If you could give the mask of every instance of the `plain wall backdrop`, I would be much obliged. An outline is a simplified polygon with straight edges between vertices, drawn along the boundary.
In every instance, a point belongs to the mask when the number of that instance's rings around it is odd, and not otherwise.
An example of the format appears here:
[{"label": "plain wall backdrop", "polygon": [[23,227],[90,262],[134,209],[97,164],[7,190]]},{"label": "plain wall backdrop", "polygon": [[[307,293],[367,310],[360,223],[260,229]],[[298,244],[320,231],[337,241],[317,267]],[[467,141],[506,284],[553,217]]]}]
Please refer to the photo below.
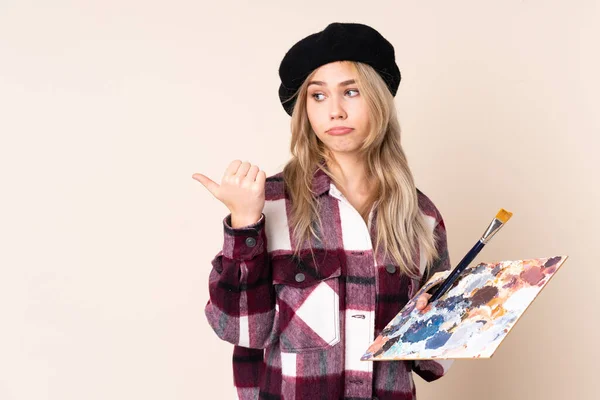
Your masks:
[{"label": "plain wall backdrop", "polygon": [[218,339],[207,323],[203,311],[208,298],[209,264],[224,240],[222,221],[229,211],[190,175],[198,171],[219,182],[224,169],[236,157],[257,164],[270,176],[280,171],[289,157],[289,120],[277,98],[279,61],[295,42],[334,21],[366,23],[376,28],[395,46],[402,79],[396,99],[407,155],[419,188],[435,202],[445,218],[453,266],[468,251],[501,207],[515,215],[477,258],[478,262],[569,255],[569,259],[516,325],[491,360],[458,360],[444,379],[428,384],[415,375],[419,399],[597,399],[594,380],[599,358],[598,263],[599,178],[600,6],[598,1],[485,0],[425,1],[143,1],[139,0],[51,1],[1,0],[0,13],[0,400],[232,399],[231,345]]}]

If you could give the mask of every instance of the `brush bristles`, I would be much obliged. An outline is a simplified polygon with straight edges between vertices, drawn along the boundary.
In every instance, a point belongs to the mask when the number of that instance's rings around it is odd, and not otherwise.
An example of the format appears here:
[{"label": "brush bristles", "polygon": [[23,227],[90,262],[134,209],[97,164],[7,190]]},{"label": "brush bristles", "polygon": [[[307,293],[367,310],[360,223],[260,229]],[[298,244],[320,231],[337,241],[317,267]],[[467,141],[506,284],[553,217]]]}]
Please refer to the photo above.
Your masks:
[{"label": "brush bristles", "polygon": [[505,210],[506,209],[500,209],[500,210],[496,216],[495,218],[499,220],[504,224],[505,223],[512,217],[513,213],[510,212]]}]

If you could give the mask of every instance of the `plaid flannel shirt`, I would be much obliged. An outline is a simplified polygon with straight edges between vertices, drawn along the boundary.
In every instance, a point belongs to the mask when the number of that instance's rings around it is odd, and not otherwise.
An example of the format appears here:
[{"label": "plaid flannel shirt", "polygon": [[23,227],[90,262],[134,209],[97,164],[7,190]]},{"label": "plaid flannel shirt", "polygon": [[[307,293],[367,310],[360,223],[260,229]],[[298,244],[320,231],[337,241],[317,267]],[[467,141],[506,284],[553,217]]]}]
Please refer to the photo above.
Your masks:
[{"label": "plaid flannel shirt", "polygon": [[209,300],[205,308],[205,314],[211,327],[221,339],[233,344],[233,378],[238,399],[282,399],[411,400],[416,399],[413,371],[428,382],[443,377],[453,360],[393,361],[360,361],[361,356],[383,329],[433,273],[450,268],[444,223],[440,213],[430,199],[417,189],[419,206],[432,232],[436,231],[440,238],[436,245],[440,254],[428,274],[424,274],[425,266],[419,249],[414,256],[421,273],[421,279],[409,279],[386,254],[374,254],[372,239],[376,228],[375,224],[376,206],[371,209],[367,224],[325,173],[317,169],[311,183],[322,209],[323,231],[315,224],[320,240],[312,238],[315,260],[308,251],[297,257],[290,256],[295,246],[287,221],[290,207],[281,172],[267,178],[265,188],[265,206],[259,222],[245,227],[231,228],[230,214],[224,218],[224,246],[213,259],[209,280]]}]

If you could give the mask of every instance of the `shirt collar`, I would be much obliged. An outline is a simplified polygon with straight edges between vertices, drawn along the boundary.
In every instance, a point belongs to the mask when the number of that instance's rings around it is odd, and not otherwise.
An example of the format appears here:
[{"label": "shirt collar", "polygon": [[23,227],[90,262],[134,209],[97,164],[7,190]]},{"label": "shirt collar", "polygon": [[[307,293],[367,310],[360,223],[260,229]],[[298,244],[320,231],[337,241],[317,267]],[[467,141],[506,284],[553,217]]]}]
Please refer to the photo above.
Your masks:
[{"label": "shirt collar", "polygon": [[329,191],[331,183],[331,178],[321,169],[317,167],[313,175],[312,182],[312,189],[316,197],[318,197]]},{"label": "shirt collar", "polygon": [[[333,196],[339,199],[344,197],[342,193],[337,188],[329,176],[321,169],[317,167],[313,175],[312,182],[312,189],[316,198],[326,193],[329,193]],[[373,209],[379,204],[381,199],[377,199],[373,205]],[[326,165],[324,161],[320,163],[326,167]]]}]

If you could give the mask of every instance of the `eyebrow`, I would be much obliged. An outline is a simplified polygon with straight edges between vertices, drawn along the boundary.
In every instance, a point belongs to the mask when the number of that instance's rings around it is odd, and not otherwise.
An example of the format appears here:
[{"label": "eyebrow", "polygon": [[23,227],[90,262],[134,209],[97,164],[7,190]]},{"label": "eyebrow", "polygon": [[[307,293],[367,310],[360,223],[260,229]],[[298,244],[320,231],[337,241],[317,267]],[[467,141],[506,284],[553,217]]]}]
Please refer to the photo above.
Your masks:
[{"label": "eyebrow", "polygon": [[[351,79],[339,83],[338,86],[346,86],[357,83],[355,79]],[[308,86],[312,85],[327,86],[327,85],[325,82],[321,81],[310,81],[308,85]]]}]

